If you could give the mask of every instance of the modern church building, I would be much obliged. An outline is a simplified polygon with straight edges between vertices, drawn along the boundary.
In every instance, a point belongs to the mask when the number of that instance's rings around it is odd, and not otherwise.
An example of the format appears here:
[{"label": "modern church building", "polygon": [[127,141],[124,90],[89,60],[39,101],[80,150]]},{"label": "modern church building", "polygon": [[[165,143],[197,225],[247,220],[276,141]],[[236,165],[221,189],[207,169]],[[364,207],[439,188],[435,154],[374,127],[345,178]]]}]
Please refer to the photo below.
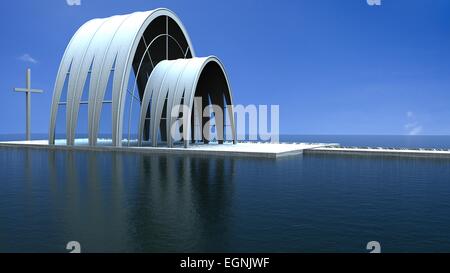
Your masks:
[{"label": "modern church building", "polygon": [[[94,146],[98,144],[102,113],[109,116],[105,120],[110,123],[111,145],[120,146],[133,140],[136,145],[166,146],[171,147],[177,144],[186,146],[195,141],[205,143],[209,142],[208,134],[202,129],[209,126],[214,118],[215,133],[219,144],[226,140],[236,141],[236,130],[232,107],[233,103],[230,85],[223,65],[217,58],[212,56],[203,58],[197,57],[188,34],[177,16],[168,9],[155,10],[90,20],[78,29],[67,47],[61,62],[54,87],[49,134],[49,144],[53,145],[59,140],[56,133],[57,120],[63,120],[64,144],[74,145],[80,125],[86,123],[88,145]],[[214,111],[205,113],[208,105],[218,106],[224,115],[216,115]],[[81,120],[79,114],[82,107],[86,108],[86,116]],[[194,100],[200,103],[201,107],[194,107]],[[132,123],[138,125],[132,129]]]}]

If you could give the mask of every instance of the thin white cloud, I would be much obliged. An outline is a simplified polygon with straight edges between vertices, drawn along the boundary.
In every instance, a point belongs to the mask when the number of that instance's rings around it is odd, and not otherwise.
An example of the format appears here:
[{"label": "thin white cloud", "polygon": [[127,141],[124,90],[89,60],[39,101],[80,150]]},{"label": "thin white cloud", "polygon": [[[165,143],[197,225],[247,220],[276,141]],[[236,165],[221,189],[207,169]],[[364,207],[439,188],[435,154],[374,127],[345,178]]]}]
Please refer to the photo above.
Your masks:
[{"label": "thin white cloud", "polygon": [[24,62],[36,64],[39,62],[29,54],[27,53],[24,54],[18,58],[20,60]]},{"label": "thin white cloud", "polygon": [[408,135],[417,135],[423,132],[423,128],[417,121],[414,112],[410,111],[406,112],[408,123],[404,125],[404,127]]},{"label": "thin white cloud", "polygon": [[416,135],[420,134],[423,130],[423,127],[416,123],[410,123],[405,125],[405,129],[407,130],[408,135]]},{"label": "thin white cloud", "polygon": [[67,5],[72,6],[80,6],[81,4],[81,0],[66,0]]}]

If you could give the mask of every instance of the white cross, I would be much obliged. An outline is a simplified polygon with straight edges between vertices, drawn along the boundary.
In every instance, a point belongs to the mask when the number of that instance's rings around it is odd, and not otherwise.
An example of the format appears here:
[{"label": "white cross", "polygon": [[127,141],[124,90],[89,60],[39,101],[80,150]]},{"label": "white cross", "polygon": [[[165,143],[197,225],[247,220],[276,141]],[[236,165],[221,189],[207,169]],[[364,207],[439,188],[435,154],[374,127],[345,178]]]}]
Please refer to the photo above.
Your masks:
[{"label": "white cross", "polygon": [[26,139],[27,141],[31,140],[30,121],[31,123],[31,93],[43,93],[43,90],[33,89],[31,87],[31,69],[29,68],[27,69],[26,78],[26,88],[15,88],[14,91],[19,92],[25,92],[26,94]]}]

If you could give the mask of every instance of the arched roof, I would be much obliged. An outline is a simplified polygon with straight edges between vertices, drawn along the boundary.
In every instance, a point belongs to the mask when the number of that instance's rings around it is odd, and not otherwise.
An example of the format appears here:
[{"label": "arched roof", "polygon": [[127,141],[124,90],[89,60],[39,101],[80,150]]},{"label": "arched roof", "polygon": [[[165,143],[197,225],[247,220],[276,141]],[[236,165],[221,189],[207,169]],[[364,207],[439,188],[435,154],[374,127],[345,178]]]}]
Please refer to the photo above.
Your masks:
[{"label": "arched roof", "polygon": [[[56,117],[64,85],[67,81],[66,119],[67,145],[74,145],[75,133],[82,94],[89,74],[90,74],[88,106],[89,138],[90,143],[95,145],[98,132],[101,111],[107,86],[111,75],[113,72],[112,87],[112,137],[114,146],[121,146],[125,98],[133,65],[140,42],[143,37],[145,46],[152,41],[145,41],[144,34],[155,19],[163,16],[167,18],[166,25],[166,36],[178,40],[169,35],[169,19],[174,21],[181,31],[187,43],[187,47],[184,52],[184,57],[194,57],[195,55],[190,39],[185,29],[176,15],[168,9],[157,9],[149,11],[140,12],[101,19],[94,19],[81,26],[69,43],[62,59],[55,84],[52,103],[49,138],[50,145],[55,143],[55,137]],[[170,59],[167,48],[165,55],[158,59]]]},{"label": "arched roof", "polygon": [[[150,136],[153,146],[157,146],[157,135],[162,119],[164,109],[166,109],[165,117],[167,133],[166,131],[168,146],[172,146],[171,128],[175,121],[176,117],[172,117],[171,113],[174,108],[179,105],[185,105],[189,111],[188,115],[183,117],[186,121],[187,128],[183,130],[183,138],[187,147],[191,133],[191,118],[194,98],[198,87],[199,81],[203,75],[207,74],[211,83],[209,84],[208,88],[214,89],[213,92],[219,92],[219,95],[224,95],[227,105],[232,106],[232,98],[230,85],[223,65],[217,57],[213,56],[209,56],[211,57],[171,60],[162,61],[156,66],[147,83],[141,105],[139,133],[139,145],[142,145],[142,138],[148,109],[150,109]],[[236,141],[236,134],[232,107],[227,107],[232,129],[232,136],[234,141]]]}]

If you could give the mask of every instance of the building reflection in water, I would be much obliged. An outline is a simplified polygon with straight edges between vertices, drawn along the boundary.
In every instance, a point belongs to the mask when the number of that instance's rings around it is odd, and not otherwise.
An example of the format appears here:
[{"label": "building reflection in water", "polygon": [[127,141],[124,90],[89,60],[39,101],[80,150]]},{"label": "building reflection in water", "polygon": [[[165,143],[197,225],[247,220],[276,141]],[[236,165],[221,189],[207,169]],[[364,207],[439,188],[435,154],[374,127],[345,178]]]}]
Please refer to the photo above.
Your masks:
[{"label": "building reflection in water", "polygon": [[[388,241],[395,237],[396,243],[391,245],[393,252],[443,252],[450,247],[448,232],[449,218],[450,172],[448,159],[315,155],[276,160],[211,157],[196,157],[145,155],[130,153],[66,151],[2,148],[0,154],[0,252],[68,252],[65,248],[68,241],[80,241],[83,252],[315,252],[353,252],[366,251],[365,246],[368,240]],[[440,242],[432,245],[426,242]]]},{"label": "building reflection in water", "polygon": [[228,234],[230,227],[229,219],[233,217],[230,209],[233,191],[233,178],[235,161],[231,158],[215,157],[152,155],[117,153],[108,153],[61,151],[50,151],[48,156],[50,195],[55,205],[55,214],[65,233],[59,236],[61,241],[77,240],[81,243],[85,251],[100,252],[109,251],[113,252],[120,251],[155,252],[213,251],[227,248]]}]

